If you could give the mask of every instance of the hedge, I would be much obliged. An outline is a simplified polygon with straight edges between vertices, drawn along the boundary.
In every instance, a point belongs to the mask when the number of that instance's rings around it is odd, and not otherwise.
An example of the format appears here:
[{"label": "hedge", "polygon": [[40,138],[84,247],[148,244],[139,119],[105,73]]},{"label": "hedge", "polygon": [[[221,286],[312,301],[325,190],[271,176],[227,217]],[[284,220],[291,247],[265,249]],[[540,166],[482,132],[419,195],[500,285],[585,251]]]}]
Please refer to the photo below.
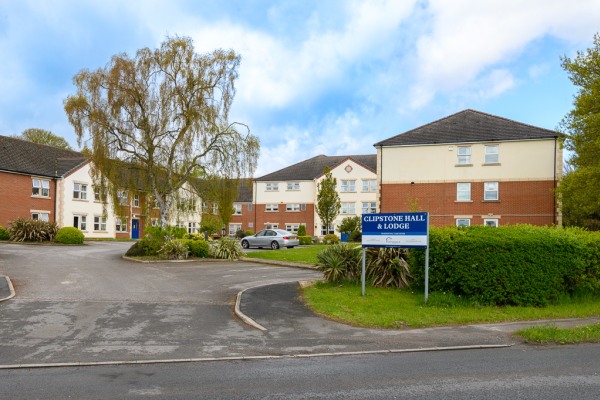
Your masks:
[{"label": "hedge", "polygon": [[[576,291],[598,291],[600,284],[600,235],[587,233],[580,230],[515,225],[496,228],[482,227],[459,228],[449,227],[430,229],[429,291],[445,291],[475,299],[483,304],[543,306],[565,294],[570,294]],[[424,250],[412,250],[410,258],[411,271],[415,279],[413,286],[422,288],[424,280]]]},{"label": "hedge", "polygon": [[302,245],[308,245],[312,244],[313,240],[312,241],[312,236],[298,236],[299,240],[299,244]]},{"label": "hedge", "polygon": [[82,244],[84,241],[84,235],[80,229],[73,227],[64,227],[59,229],[55,237],[55,242],[65,244]]}]

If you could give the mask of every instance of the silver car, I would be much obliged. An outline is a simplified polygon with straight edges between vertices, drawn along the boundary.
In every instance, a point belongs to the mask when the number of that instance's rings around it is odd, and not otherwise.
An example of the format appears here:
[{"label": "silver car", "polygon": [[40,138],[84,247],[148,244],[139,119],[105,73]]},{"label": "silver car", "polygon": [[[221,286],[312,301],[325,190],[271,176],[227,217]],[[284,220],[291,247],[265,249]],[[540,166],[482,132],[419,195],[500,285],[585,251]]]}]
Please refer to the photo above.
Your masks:
[{"label": "silver car", "polygon": [[241,246],[245,249],[252,247],[259,247],[257,248],[269,247],[275,250],[283,247],[292,248],[299,245],[299,241],[298,236],[288,231],[277,229],[265,229],[251,236],[244,237],[241,241]]}]

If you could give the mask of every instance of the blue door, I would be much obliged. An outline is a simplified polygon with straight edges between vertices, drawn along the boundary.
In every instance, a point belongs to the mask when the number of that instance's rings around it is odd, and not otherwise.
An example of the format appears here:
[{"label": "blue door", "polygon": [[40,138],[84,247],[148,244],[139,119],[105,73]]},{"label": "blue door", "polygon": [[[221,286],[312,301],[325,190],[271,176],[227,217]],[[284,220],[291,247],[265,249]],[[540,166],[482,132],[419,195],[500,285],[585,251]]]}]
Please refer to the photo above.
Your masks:
[{"label": "blue door", "polygon": [[136,239],[140,238],[139,237],[139,220],[137,219],[132,219],[132,227],[131,238]]}]

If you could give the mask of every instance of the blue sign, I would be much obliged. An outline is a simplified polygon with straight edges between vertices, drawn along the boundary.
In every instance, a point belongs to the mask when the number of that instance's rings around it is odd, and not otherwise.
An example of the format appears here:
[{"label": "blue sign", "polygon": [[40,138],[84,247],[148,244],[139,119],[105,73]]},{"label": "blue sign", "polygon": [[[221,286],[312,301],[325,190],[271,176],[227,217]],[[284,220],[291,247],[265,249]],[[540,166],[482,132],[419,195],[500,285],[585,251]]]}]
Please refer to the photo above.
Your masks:
[{"label": "blue sign", "polygon": [[428,213],[424,212],[415,212],[413,213],[394,213],[364,214],[362,217],[362,247],[391,247],[414,248],[426,248],[428,245]]}]

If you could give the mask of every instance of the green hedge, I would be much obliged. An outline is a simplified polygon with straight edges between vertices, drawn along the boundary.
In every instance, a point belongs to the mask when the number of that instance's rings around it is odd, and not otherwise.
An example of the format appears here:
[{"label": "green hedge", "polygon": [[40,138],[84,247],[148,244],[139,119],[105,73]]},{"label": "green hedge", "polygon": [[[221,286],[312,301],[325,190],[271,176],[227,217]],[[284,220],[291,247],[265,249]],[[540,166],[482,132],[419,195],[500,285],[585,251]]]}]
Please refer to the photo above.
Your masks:
[{"label": "green hedge", "polygon": [[59,243],[68,244],[82,244],[84,241],[84,234],[78,229],[74,227],[64,227],[59,229],[55,237],[55,242]]},{"label": "green hedge", "polygon": [[312,236],[298,236],[299,240],[299,244],[302,245],[308,245],[312,244]]},{"label": "green hedge", "polygon": [[[599,254],[600,236],[577,230],[517,225],[496,228],[482,227],[458,228],[450,227],[430,229],[430,256],[429,283],[430,291],[445,291],[475,299],[483,304],[542,306],[557,299],[562,295],[581,290],[599,290]],[[411,271],[415,279],[413,286],[422,287],[424,280],[424,250],[412,250],[410,258]]]},{"label": "green hedge", "polygon": [[181,239],[181,241],[185,243],[188,249],[190,257],[194,257],[205,258],[209,256],[209,245],[207,241],[203,240]]},{"label": "green hedge", "polygon": [[10,238],[9,232],[4,228],[5,227],[0,226],[0,240],[9,240]]}]

